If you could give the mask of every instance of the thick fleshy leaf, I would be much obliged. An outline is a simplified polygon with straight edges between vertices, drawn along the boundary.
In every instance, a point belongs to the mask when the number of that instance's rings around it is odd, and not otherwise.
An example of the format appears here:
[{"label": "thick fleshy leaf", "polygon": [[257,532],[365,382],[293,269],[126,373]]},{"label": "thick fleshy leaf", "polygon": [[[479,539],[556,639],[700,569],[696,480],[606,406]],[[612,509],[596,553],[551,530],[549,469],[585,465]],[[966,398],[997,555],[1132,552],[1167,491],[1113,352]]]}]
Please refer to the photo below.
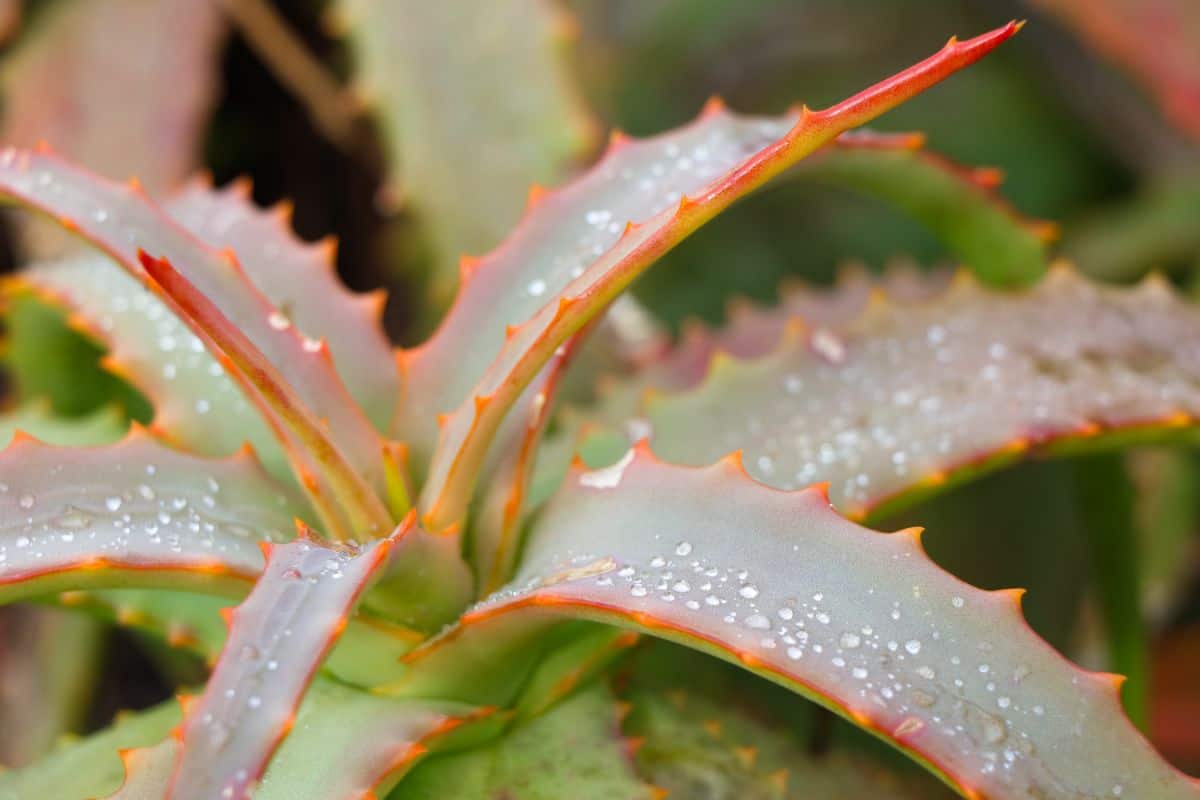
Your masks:
[{"label": "thick fleshy leaf", "polygon": [[[275,308],[249,280],[234,256],[207,246],[171,220],[138,189],[111,183],[44,153],[32,153],[9,149],[0,155],[0,194],[51,216],[117,261],[131,275],[152,285],[138,258],[142,250],[156,259],[167,259],[226,317],[234,321],[239,332],[261,352],[312,415],[328,422],[329,433],[354,469],[374,485],[383,486],[383,442],[339,379],[326,346],[298,332],[287,315]],[[270,422],[278,411],[245,379],[241,383]],[[188,319],[201,339],[212,334]],[[290,430],[285,422],[274,421],[273,427]]]},{"label": "thick fleshy leaf", "polygon": [[[110,349],[108,363],[151,397],[156,413],[155,428],[197,453],[225,456],[249,440],[272,473],[282,477],[289,472],[285,458],[272,434],[235,383],[182,320],[134,278],[103,257],[93,256],[37,265],[21,273],[18,282],[67,305],[76,320]],[[376,319],[382,295],[351,296],[340,284],[332,267],[332,246],[327,242],[307,246],[292,234],[280,212],[259,210],[249,197],[248,184],[236,182],[218,191],[194,181],[166,202],[163,209],[184,228],[211,245],[234,250],[247,278],[303,332],[327,341],[340,377],[373,422],[382,429],[389,425],[399,387],[388,343]]]},{"label": "thick fleshy leaf", "polygon": [[752,481],[733,458],[699,470],[656,462],[643,445],[611,468],[575,473],[538,521],[515,583],[466,614],[459,626],[414,653],[404,691],[420,693],[456,688],[464,696],[495,685],[482,677],[503,659],[506,648],[567,616],[631,627],[704,650],[811,697],[919,759],[969,796],[1129,796],[1196,798],[1200,785],[1169,767],[1123,716],[1117,694],[1118,679],[1076,668],[1031,632],[1021,617],[1017,592],[982,592],[945,573],[924,555],[915,529],[888,535],[864,529],[836,515],[822,491],[781,492]]},{"label": "thick fleshy leaf", "polygon": [[860,191],[891,203],[930,229],[950,251],[984,281],[993,285],[1023,285],[1036,281],[1047,268],[1046,244],[1057,234],[1054,224],[1022,218],[994,191],[1002,177],[996,169],[970,169],[923,149],[924,138],[918,134],[864,134],[840,136],[834,146],[795,167],[794,176]]},{"label": "thick fleshy leaf", "polygon": [[[264,353],[220,308],[166,259],[155,258],[139,250],[139,261],[152,280],[150,285],[161,298],[167,299],[219,356],[220,364],[235,375],[251,396],[258,400],[259,409],[288,453],[295,473],[308,495],[329,536],[341,540],[351,538],[363,539],[383,535],[392,525],[391,513],[372,484],[381,487],[388,481],[382,465],[391,451],[379,440],[381,462],[374,480],[365,479],[331,435],[327,420],[318,417]],[[291,326],[285,321],[275,323]]]},{"label": "thick fleshy leaf", "polygon": [[828,480],[834,505],[853,518],[885,511],[952,482],[1008,462],[1036,448],[1098,448],[1127,442],[1131,436],[1191,434],[1191,422],[1200,411],[1200,314],[1156,280],[1132,290],[1095,285],[1062,268],[1032,289],[1014,294],[986,290],[964,274],[936,301],[907,305],[878,303],[841,331],[799,326],[769,355],[753,360],[716,359],[703,384],[691,391],[650,397],[632,433],[650,438],[656,454],[674,463],[705,464],[733,449],[742,450],[751,475],[783,490]]},{"label": "thick fleshy leaf", "polygon": [[[321,680],[316,681],[298,712],[292,734],[284,741],[266,774],[253,792],[254,800],[352,800],[385,795],[388,789],[427,752],[463,747],[494,735],[503,718],[487,709],[475,709],[455,703],[390,700]],[[150,747],[122,755],[129,768],[126,785],[111,797],[126,800],[157,800],[167,795],[172,765],[179,751],[179,741],[172,737]],[[239,800],[250,795],[233,793],[227,796]],[[210,794],[203,797],[226,797]]]},{"label": "thick fleshy leaf", "polygon": [[1156,97],[1166,117],[1186,133],[1200,141],[1200,56],[1195,45],[1200,38],[1200,10],[1189,0],[1104,0],[1082,5],[1063,0],[1034,0],[1034,5],[1043,7],[1076,29],[1085,41],[1102,54],[1124,67]]},{"label": "thick fleshy leaf", "polygon": [[568,796],[575,800],[650,800],[658,795],[634,773],[629,744],[621,738],[619,726],[620,708],[606,687],[594,684],[544,715],[515,728],[497,741],[475,749],[427,760],[404,779],[392,796],[393,800],[424,800],[428,798],[454,798],[458,800],[539,800]]},{"label": "thick fleshy leaf", "polygon": [[203,695],[188,706],[180,736],[181,748],[169,795],[174,798],[245,797],[257,782],[275,750],[288,732],[307,685],[344,628],[360,597],[378,574],[396,539],[411,531],[411,520],[388,539],[378,540],[361,548],[321,545],[304,530],[297,540],[270,548],[264,572],[245,601],[230,614],[230,634]]},{"label": "thick fleshy leaf", "polygon": [[179,704],[172,700],[142,712],[121,714],[111,726],[97,733],[62,745],[59,749],[40,760],[24,768],[0,772],[0,800],[25,800],[29,798],[60,798],[64,800],[78,800],[108,796],[121,786],[126,772],[120,752],[151,746],[162,739],[180,719]]},{"label": "thick fleshy leaf", "polygon": [[304,513],[303,505],[262,471],[248,452],[223,460],[202,459],[166,448],[137,428],[126,439],[114,445],[88,449],[55,448],[22,436],[0,454],[0,597],[5,601],[68,589],[92,587],[145,586],[241,594],[262,568],[258,540],[279,541],[291,538],[292,519]]},{"label": "thick fleshy leaf", "polygon": [[[0,142],[30,147],[43,140],[73,159],[112,178],[122,179],[136,173],[151,190],[167,189],[179,183],[198,166],[205,124],[216,95],[224,23],[216,0],[94,0],[90,3],[62,2],[37,21],[0,69],[0,89],[4,97]],[[30,228],[26,243],[38,255],[59,251],[66,243],[61,232],[45,227]],[[190,35],[181,39],[171,33],[186,29]]]},{"label": "thick fleshy leaf", "polygon": [[440,306],[450,299],[458,279],[458,258],[464,253],[481,253],[494,247],[518,220],[529,185],[557,181],[594,139],[595,127],[576,96],[560,47],[570,25],[561,9],[539,0],[486,0],[448,6],[416,0],[342,0],[340,21],[349,34],[358,63],[358,81],[382,122],[392,173],[385,191],[387,202],[412,207],[427,230],[434,258],[433,300]]},{"label": "thick fleshy leaf", "polygon": [[[1012,24],[964,43],[952,42],[936,55],[822,112],[800,111],[777,119],[739,118],[715,106],[689,127],[660,138],[617,147],[587,176],[542,201],[499,249],[479,264],[463,287],[441,328],[427,344],[403,356],[409,398],[404,417],[442,411],[450,404],[457,406],[444,420],[421,504],[427,526],[437,532],[459,521],[492,438],[508,410],[561,344],[587,324],[657,258],[725,208],[847,130],[860,126],[978,59],[1016,32],[1018,25]],[[451,361],[460,367],[451,373],[473,388],[468,392],[435,383],[428,373]],[[517,322],[488,366],[488,350],[477,346],[480,339],[510,322]],[[522,289],[498,302],[497,281]],[[463,353],[465,330],[471,331],[470,354]]]}]

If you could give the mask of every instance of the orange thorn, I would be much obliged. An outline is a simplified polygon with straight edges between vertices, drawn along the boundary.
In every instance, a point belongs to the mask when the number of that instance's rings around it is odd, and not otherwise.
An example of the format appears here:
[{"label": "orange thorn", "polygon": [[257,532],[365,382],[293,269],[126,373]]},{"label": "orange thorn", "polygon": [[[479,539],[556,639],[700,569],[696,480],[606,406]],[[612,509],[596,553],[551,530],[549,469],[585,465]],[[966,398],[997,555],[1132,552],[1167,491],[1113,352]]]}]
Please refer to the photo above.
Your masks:
[{"label": "orange thorn", "polygon": [[749,769],[753,768],[757,758],[758,753],[757,749],[751,746],[745,746],[741,747],[734,747],[733,751],[744,768]]},{"label": "orange thorn", "polygon": [[719,95],[711,95],[702,108],[700,116],[705,118],[720,114],[727,110],[727,106],[724,100]]}]

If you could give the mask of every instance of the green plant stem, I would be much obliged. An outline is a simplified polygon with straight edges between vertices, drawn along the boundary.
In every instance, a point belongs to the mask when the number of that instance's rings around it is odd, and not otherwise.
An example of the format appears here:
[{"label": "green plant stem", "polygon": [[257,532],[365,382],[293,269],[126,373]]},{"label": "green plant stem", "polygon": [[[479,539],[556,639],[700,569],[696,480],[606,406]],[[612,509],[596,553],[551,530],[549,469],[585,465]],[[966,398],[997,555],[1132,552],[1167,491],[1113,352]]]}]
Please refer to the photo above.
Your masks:
[{"label": "green plant stem", "polygon": [[1087,529],[1093,571],[1107,642],[1111,668],[1128,678],[1122,689],[1122,699],[1127,713],[1134,724],[1144,730],[1147,721],[1148,639],[1142,613],[1140,560],[1136,532],[1134,488],[1126,471],[1123,455],[1114,453],[1085,456],[1075,462],[1076,486],[1080,515]]}]

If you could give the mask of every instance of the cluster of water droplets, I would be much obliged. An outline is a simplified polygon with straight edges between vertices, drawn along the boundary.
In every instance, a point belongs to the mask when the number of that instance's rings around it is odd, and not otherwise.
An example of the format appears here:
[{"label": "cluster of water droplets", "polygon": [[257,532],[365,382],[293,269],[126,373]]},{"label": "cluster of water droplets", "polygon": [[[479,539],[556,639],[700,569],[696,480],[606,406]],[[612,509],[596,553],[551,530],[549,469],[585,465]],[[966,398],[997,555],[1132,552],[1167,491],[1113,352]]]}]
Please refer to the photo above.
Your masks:
[{"label": "cluster of water droplets", "polygon": [[655,452],[669,460],[705,465],[731,450],[743,449],[748,472],[770,485],[788,490],[830,480],[830,496],[840,509],[855,509],[1021,440],[1073,432],[1095,422],[1117,425],[1165,417],[1180,410],[1200,414],[1200,320],[1179,303],[1152,292],[1105,292],[1066,276],[1048,281],[1031,295],[1002,295],[964,284],[935,304],[877,309],[845,334],[819,326],[781,353],[738,364],[704,388],[665,401],[652,413]]},{"label": "cluster of water droplets", "polygon": [[560,290],[615,244],[629,222],[641,223],[668,209],[676,207],[684,195],[690,197],[758,151],[782,137],[791,126],[792,119],[743,118],[723,115],[712,117],[668,136],[628,143],[619,152],[603,161],[591,174],[556,198],[564,207],[535,234],[539,237],[549,236],[554,245],[540,248],[542,256],[531,260],[525,294],[535,299]]},{"label": "cluster of water droplets", "polygon": [[270,502],[248,505],[244,499],[227,502],[225,488],[217,478],[198,471],[180,475],[175,467],[164,468],[171,474],[164,476],[157,464],[95,463],[87,464],[39,463],[41,459],[28,459],[28,480],[0,482],[0,508],[5,511],[0,529],[0,570],[45,570],[93,559],[130,560],[147,564],[191,562],[201,566],[208,560],[248,571],[262,563],[257,543],[261,539],[281,541],[289,538],[289,518],[281,496],[275,509]]}]

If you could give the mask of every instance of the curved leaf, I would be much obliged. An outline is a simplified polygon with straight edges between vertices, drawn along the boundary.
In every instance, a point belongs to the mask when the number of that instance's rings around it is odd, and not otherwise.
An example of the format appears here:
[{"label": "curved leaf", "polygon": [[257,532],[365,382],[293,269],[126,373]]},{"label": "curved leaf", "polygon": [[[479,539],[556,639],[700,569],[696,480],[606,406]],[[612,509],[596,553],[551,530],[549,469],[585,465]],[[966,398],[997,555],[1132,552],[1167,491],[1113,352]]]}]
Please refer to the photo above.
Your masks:
[{"label": "curved leaf", "polygon": [[793,175],[818,182],[846,187],[886,200],[926,226],[980,278],[991,285],[1023,285],[1036,281],[1047,268],[1046,244],[1058,234],[1054,224],[1022,218],[994,191],[1002,176],[996,170],[967,168],[923,149],[922,135],[877,134],[865,132],[860,135],[843,135],[829,148],[794,168]]},{"label": "curved leaf", "polygon": [[484,677],[509,646],[565,616],[595,620],[640,630],[696,647],[805,694],[889,741],[935,770],[967,796],[1130,796],[1196,798],[1200,785],[1166,765],[1122,714],[1114,676],[1081,671],[1036,637],[1023,621],[1015,591],[982,592],[945,573],[923,555],[915,529],[884,536],[837,517],[820,489],[786,493],[756,483],[730,458],[702,470],[657,463],[643,445],[612,468],[575,474],[536,524],[523,566],[511,588],[490,598],[464,616],[461,625],[409,656],[414,670],[401,685],[401,691],[476,693],[493,689],[498,676]]},{"label": "curved leaf", "polygon": [[341,22],[349,35],[358,63],[358,83],[378,112],[393,173],[385,190],[390,203],[412,207],[427,229],[434,254],[433,298],[439,307],[452,297],[460,254],[482,252],[495,246],[518,219],[529,185],[557,180],[595,137],[595,129],[567,76],[561,46],[570,25],[558,7],[540,0],[503,0],[445,6],[413,0],[382,2],[343,0]]},{"label": "curved leaf", "polygon": [[263,566],[258,541],[288,540],[292,521],[304,508],[289,492],[266,475],[248,452],[220,461],[186,455],[162,446],[137,428],[126,439],[114,445],[90,449],[55,448],[21,436],[0,454],[0,599],[6,601],[66,589],[136,585],[240,594]]},{"label": "curved leaf", "polygon": [[[48,214],[117,261],[133,277],[149,282],[137,255],[141,250],[177,265],[183,276],[238,326],[238,330],[262,352],[313,415],[328,422],[328,429],[355,469],[374,485],[383,486],[383,442],[340,381],[324,344],[304,337],[281,311],[274,308],[246,277],[235,257],[209,247],[173,222],[138,189],[108,182],[46,154],[7,150],[0,154],[0,194]],[[271,410],[257,389],[242,383],[270,421]],[[210,334],[202,328],[193,327],[203,338]]]},{"label": "curved leaf", "polygon": [[[320,544],[302,527],[300,539],[270,548],[265,569],[247,599],[230,614],[230,634],[202,697],[188,704],[180,735],[180,752],[168,796],[175,798],[244,797],[256,783],[271,756],[290,729],[298,705],[315,672],[339,636],[358,601],[387,558],[394,539],[378,540],[360,549],[339,548]],[[411,530],[411,521],[392,536],[402,537]]]},{"label": "curved leaf", "polygon": [[[452,361],[461,367],[451,372],[465,381],[477,380],[473,389],[449,400],[459,405],[444,419],[421,504],[426,526],[435,533],[459,522],[491,439],[510,407],[559,346],[588,323],[656,259],[725,208],[847,130],[862,125],[978,59],[1015,33],[1019,26],[1012,24],[964,43],[951,42],[937,54],[825,111],[792,113],[778,120],[742,119],[716,108],[682,131],[660,139],[618,148],[587,176],[548,199],[518,227],[511,238],[479,266],[477,278],[465,284],[441,328],[426,345],[406,355],[403,364],[414,400],[405,413],[440,411],[440,392],[430,393],[429,369]],[[521,323],[507,333],[502,347],[490,365],[476,371],[465,360],[447,357],[446,346],[460,351],[463,324],[472,326],[472,361],[482,365],[488,353],[477,346],[479,336],[504,324],[508,313]],[[498,304],[493,280],[523,287],[525,297]],[[687,179],[656,182],[656,171],[667,173],[668,164]],[[510,264],[513,258],[535,271],[531,282]],[[632,201],[630,206],[615,207],[608,195],[618,192]],[[621,220],[645,219],[623,227]],[[707,157],[696,162],[698,146]]]},{"label": "curved leaf", "polygon": [[[742,450],[751,475],[784,490],[828,480],[834,505],[851,517],[883,513],[947,485],[1008,462],[1035,449],[1098,448],[1156,435],[1190,434],[1200,407],[1200,314],[1154,280],[1134,290],[1098,286],[1062,268],[1031,290],[1014,294],[986,290],[963,274],[943,296],[921,304],[876,304],[842,331],[799,325],[771,354],[747,362],[718,357],[702,385],[681,393],[654,396],[648,399],[634,434],[649,435],[656,454],[675,463],[705,464],[736,448]],[[709,435],[693,435],[701,426]]]}]

